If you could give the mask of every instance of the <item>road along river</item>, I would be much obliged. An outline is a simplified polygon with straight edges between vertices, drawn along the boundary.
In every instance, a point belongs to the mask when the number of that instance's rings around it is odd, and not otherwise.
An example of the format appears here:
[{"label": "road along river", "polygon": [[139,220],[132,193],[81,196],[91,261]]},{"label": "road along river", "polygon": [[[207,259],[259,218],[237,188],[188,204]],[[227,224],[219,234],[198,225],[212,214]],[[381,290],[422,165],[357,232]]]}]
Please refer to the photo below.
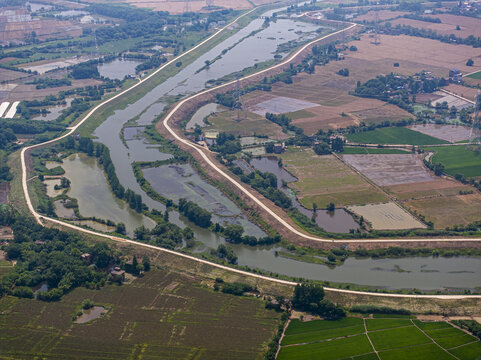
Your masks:
[{"label": "road along river", "polygon": [[[156,74],[170,64],[179,60],[186,54],[196,49],[224,30],[222,29],[215,34],[184,54],[172,60],[168,63],[158,69],[148,77],[143,79],[128,89],[101,103],[94,108],[77,124],[70,129],[69,132],[58,138],[45,143],[32,146],[22,149],[21,155],[22,169],[22,185],[29,210],[41,224],[40,218],[52,221],[82,232],[93,234],[118,241],[127,241],[138,245],[178,254],[180,256],[188,257],[195,261],[206,262],[205,260],[200,260],[194,257],[170,251],[153,246],[129,240],[125,240],[86,229],[54,219],[44,217],[36,212],[32,205],[28,192],[27,181],[27,175],[25,163],[25,153],[33,148],[60,140],[71,134],[90,118],[101,107],[114,99],[127,93],[132,89],[142,84],[148,79]],[[238,183],[227,174],[220,169],[212,162],[208,158],[204,152],[206,150],[200,148],[177,135],[170,127],[168,122],[172,115],[187,101],[208,92],[234,84],[232,82],[225,85],[213,88],[192,96],[182,101],[173,108],[169,113],[164,120],[164,125],[171,133],[175,139],[191,147],[200,153],[211,167],[231,182],[260,206],[269,214],[274,216],[282,226],[286,227],[289,231],[311,240],[318,241],[349,243],[364,243],[366,240],[358,240],[340,241],[325,239],[305,234],[297,230],[284,221],[273,212],[239,183]],[[305,272],[307,278],[323,279],[330,280],[327,268],[319,266],[316,270]],[[415,242],[422,241],[466,241],[466,239],[399,239],[401,241]],[[279,64],[272,68],[283,66],[297,57],[310,43],[297,51],[286,60]],[[353,24],[346,29],[338,31],[311,42],[311,44],[355,27],[357,25]],[[314,264],[305,264],[291,260],[290,265],[295,264],[301,266],[294,272],[296,273],[304,271],[303,266],[308,267]],[[412,285],[410,287],[427,288],[432,288],[426,283],[420,286]],[[392,242],[392,239],[383,239],[375,241],[388,242]],[[228,269],[232,269],[230,268],[216,264],[211,265]],[[468,285],[473,287],[480,284],[475,282]],[[395,279],[388,279],[386,282],[395,283]],[[386,286],[386,284],[381,284],[377,282],[371,285],[377,285]],[[470,239],[467,241],[480,241],[479,237],[478,239]],[[252,253],[244,258],[252,258]],[[276,278],[273,281],[283,282]],[[323,273],[320,269],[327,271],[327,273]],[[242,263],[242,257],[238,259]],[[232,25],[230,23],[226,28]],[[262,268],[261,264],[257,266]],[[277,272],[286,272],[281,270]],[[452,285],[444,283],[443,285]],[[240,270],[232,270],[238,272]],[[265,72],[269,69],[260,72]],[[372,264],[367,266],[372,267]],[[344,281],[340,279],[337,281]],[[383,273],[378,271],[377,273]]]}]

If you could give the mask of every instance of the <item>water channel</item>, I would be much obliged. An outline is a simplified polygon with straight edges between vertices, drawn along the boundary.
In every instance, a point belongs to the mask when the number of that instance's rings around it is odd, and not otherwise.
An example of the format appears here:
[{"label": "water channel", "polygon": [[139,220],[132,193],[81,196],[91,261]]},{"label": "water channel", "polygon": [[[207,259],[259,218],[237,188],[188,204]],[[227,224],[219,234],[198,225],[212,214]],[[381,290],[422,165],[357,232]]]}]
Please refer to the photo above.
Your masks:
[{"label": "water channel", "polygon": [[[137,117],[137,125],[149,125],[162,111],[165,105],[164,99],[173,95],[186,95],[203,90],[208,80],[219,78],[260,62],[272,59],[279,44],[304,37],[311,37],[319,26],[286,19],[281,19],[254,35],[249,37],[252,32],[262,28],[263,20],[257,18],[247,26],[203,55],[141,98],[124,109],[118,110],[99,126],[94,133],[98,140],[108,146],[120,181],[125,188],[129,188],[142,195],[143,200],[149,208],[164,210],[164,206],[148,197],[138,185],[131,166],[131,162],[151,159],[152,151],[156,151],[158,161],[166,156],[139,139],[122,140],[120,135],[125,123]],[[347,282],[383,287],[409,288],[434,289],[445,287],[475,287],[481,285],[481,262],[476,258],[426,258],[388,259],[378,260],[349,258],[344,265],[333,269],[323,265],[306,263],[275,256],[277,248],[255,248],[235,244],[239,264],[279,273],[312,279]],[[152,185],[158,192],[175,191],[169,197],[182,197],[193,196],[204,201],[211,197],[212,202],[222,203],[218,189],[213,190],[195,174],[190,175],[196,181],[189,185],[176,168],[146,170],[146,173]],[[204,244],[195,250],[201,251],[203,247],[214,247],[225,241],[207,230],[196,227],[189,223],[176,212],[170,212],[170,221],[182,227],[188,225],[194,229],[196,239]],[[327,230],[334,231],[344,221],[351,221],[340,212],[336,211],[334,218],[344,219],[338,221],[327,218],[328,214],[319,216],[322,226]],[[205,66],[205,61],[214,59],[224,50],[238,43],[207,69],[197,72]],[[207,197],[192,190],[196,184],[202,184],[202,189],[207,190]],[[80,184],[77,199],[88,195],[88,189],[82,189]],[[99,210],[92,206],[91,213],[79,208],[83,215],[91,216]],[[246,233],[259,231],[256,225],[252,224],[247,229]],[[104,208],[103,217],[115,210]],[[269,11],[263,15],[270,16],[273,11]],[[323,221],[328,220],[331,225],[327,226]],[[111,216],[112,220],[119,221],[117,217]],[[184,166],[183,171],[191,171]],[[421,271],[427,268],[434,271]],[[350,229],[355,223],[347,225]],[[407,271],[398,271],[401,267]]]}]

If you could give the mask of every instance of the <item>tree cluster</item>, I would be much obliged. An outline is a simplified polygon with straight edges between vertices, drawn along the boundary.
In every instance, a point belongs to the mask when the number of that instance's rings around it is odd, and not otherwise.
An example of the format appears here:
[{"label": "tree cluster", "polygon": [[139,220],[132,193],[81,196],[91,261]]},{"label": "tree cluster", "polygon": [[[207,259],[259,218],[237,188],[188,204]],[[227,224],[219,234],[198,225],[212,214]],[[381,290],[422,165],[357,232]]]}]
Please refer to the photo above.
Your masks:
[{"label": "tree cluster", "polygon": [[309,312],[322,317],[325,319],[332,320],[338,319],[346,316],[345,311],[339,306],[324,298],[324,289],[318,285],[310,283],[302,283],[297,285],[296,285],[292,302],[293,308],[303,311]]},{"label": "tree cluster", "polygon": [[[12,227],[14,234],[14,239],[5,249],[8,259],[18,261],[12,272],[2,278],[0,284],[0,294],[9,293],[15,296],[28,297],[33,297],[33,288],[44,282],[48,285],[49,291],[36,293],[38,299],[49,301],[58,300],[62,295],[79,286],[86,286],[90,288],[98,288],[104,284],[107,276],[105,271],[114,259],[114,254],[106,243],[98,243],[93,246],[86,243],[79,235],[40,226],[32,219],[18,216],[12,219],[11,215],[5,215],[5,211],[0,211],[0,218]],[[94,267],[90,267],[88,262],[80,257],[84,253],[90,253]]]}]

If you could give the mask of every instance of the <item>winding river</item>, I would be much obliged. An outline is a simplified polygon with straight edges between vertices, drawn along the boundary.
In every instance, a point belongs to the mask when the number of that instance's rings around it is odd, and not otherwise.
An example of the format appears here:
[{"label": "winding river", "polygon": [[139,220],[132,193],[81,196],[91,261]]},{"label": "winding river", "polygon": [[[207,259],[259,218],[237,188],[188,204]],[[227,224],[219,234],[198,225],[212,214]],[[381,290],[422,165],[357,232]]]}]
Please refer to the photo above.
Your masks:
[{"label": "winding river", "polygon": [[[143,140],[135,136],[120,136],[125,124],[136,117],[138,126],[151,124],[164,108],[167,97],[178,95],[186,96],[204,89],[208,80],[216,79],[273,58],[279,44],[294,40],[306,40],[312,38],[319,27],[315,25],[287,19],[279,19],[263,30],[263,20],[257,19],[200,57],[182,70],[124,109],[118,110],[96,129],[94,135],[109,148],[120,182],[126,187],[142,195],[143,200],[149,207],[163,211],[165,207],[147,196],[137,183],[130,163],[137,161],[165,160],[170,155],[161,153]],[[481,259],[468,257],[446,258],[419,257],[400,259],[384,259],[378,260],[349,258],[344,265],[332,268],[322,265],[301,262],[276,256],[277,247],[256,248],[240,245],[234,245],[239,263],[269,271],[304,278],[361,284],[389,288],[439,289],[444,287],[465,288],[474,288],[481,285]],[[226,209],[231,221],[244,224],[247,234],[258,236],[263,233],[261,229],[248,221],[235,205],[223,196],[217,189],[206,183],[186,165],[176,167],[145,169],[145,176],[159,193],[169,193],[171,198],[190,197],[204,203],[219,219],[222,215],[221,210]],[[183,228],[187,225],[193,228],[196,238],[204,245],[196,247],[195,251],[201,251],[207,247],[215,247],[225,241],[209,231],[194,226],[176,212],[170,212],[170,220]],[[320,217],[320,225],[328,228],[331,217]],[[199,71],[205,64],[205,60],[214,61],[209,68]],[[219,58],[216,58],[227,48],[232,48]],[[270,17],[273,10],[263,14]]]}]

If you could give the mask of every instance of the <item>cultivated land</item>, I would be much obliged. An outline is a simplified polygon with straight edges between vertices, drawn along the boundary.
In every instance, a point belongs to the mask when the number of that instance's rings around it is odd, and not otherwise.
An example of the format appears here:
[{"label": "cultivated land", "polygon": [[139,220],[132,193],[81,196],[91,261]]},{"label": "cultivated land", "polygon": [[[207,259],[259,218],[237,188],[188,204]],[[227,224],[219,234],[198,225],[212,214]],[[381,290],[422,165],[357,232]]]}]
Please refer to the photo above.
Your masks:
[{"label": "cultivated land", "polygon": [[[437,14],[430,16],[426,16],[426,18],[439,18],[442,23],[435,23],[417,20],[402,18],[392,20],[388,20],[393,27],[397,25],[408,25],[417,28],[432,30],[441,35],[454,35],[461,38],[465,38],[471,35],[477,37],[481,37],[481,31],[479,19],[474,17],[460,16],[452,14]],[[460,25],[460,30],[456,30],[457,25]],[[392,16],[391,19],[395,17],[396,16]]]},{"label": "cultivated land", "polygon": [[413,154],[373,154],[371,155],[342,155],[342,158],[348,163],[379,186],[386,186],[427,181],[434,178],[425,168],[420,158]]},{"label": "cultivated land", "polygon": [[[255,298],[239,297],[216,292],[201,285],[200,279],[165,271],[154,270],[128,284],[120,286],[109,285],[97,290],[78,288],[62,298],[59,302],[47,303],[35,300],[6,297],[0,299],[0,309],[3,315],[0,324],[0,358],[24,358],[45,357],[55,359],[125,359],[129,358],[158,359],[186,358],[207,359],[262,359],[266,346],[276,331],[280,315],[264,308],[264,302]],[[82,301],[87,298],[109,309],[105,316],[84,325],[74,324],[72,318],[77,312]]]},{"label": "cultivated land", "polygon": [[252,112],[244,111],[241,112],[241,121],[237,122],[237,111],[228,110],[216,113],[208,117],[208,122],[212,125],[206,127],[205,130],[213,129],[235,135],[244,137],[258,135],[266,135],[272,139],[280,140],[288,138],[289,136],[282,132],[282,128],[278,125],[268,120],[263,116],[256,114]]},{"label": "cultivated land", "polygon": [[315,203],[321,208],[325,208],[330,202],[334,202],[337,206],[341,206],[357,204],[364,204],[374,202],[386,201],[387,197],[335,157],[331,155],[320,156],[315,154],[311,148],[300,150],[296,149],[290,150],[281,156],[286,169],[299,179],[297,182],[290,183],[289,185],[295,192],[300,202],[307,208],[312,209],[313,203]]},{"label": "cultivated land", "polygon": [[[147,8],[156,11],[167,11],[172,14],[182,14],[185,10],[185,5],[186,1],[180,0],[175,0],[171,1],[167,0],[123,0],[123,2],[142,8]],[[249,9],[253,7],[252,3],[247,0],[216,0],[214,3],[215,7],[222,7],[227,9],[242,10]],[[189,0],[189,11],[198,12],[208,12],[205,0]],[[265,0],[260,2],[263,4],[274,2],[274,0]],[[90,2],[96,2],[95,0]]]},{"label": "cultivated land", "polygon": [[415,200],[406,201],[405,205],[416,212],[424,215],[427,221],[433,221],[435,228],[440,228],[451,227],[455,225],[465,225],[480,220],[481,198],[481,194],[477,193],[473,193],[474,194],[426,198]]},{"label": "cultivated land", "polygon": [[417,228],[425,228],[426,226],[422,223],[414,218],[413,216],[393,202],[382,204],[372,204],[360,206],[349,206],[348,209],[360,216],[363,216],[371,225],[372,229],[379,230],[393,230]]},{"label": "cultivated land", "polygon": [[442,163],[445,167],[445,172],[450,175],[462,174],[466,177],[472,177],[476,178],[481,176],[481,151],[475,151],[470,149],[463,145],[458,146],[440,147],[430,147],[426,148],[426,151],[433,151],[435,154],[432,159],[432,163]]},{"label": "cultivated land", "polygon": [[[314,134],[320,129],[326,130],[335,129],[352,125],[359,125],[362,121],[376,123],[387,120],[398,120],[412,118],[411,114],[395,106],[376,99],[368,99],[356,97],[348,94],[349,90],[354,90],[357,81],[333,73],[327,72],[325,67],[316,67],[316,74],[309,75],[304,73],[296,75],[293,79],[293,84],[274,84],[271,92],[256,91],[245,96],[244,102],[250,108],[254,108],[260,103],[264,103],[278,97],[295,99],[318,105],[295,111],[286,109],[288,115],[296,126],[303,128],[306,134]],[[341,68],[344,62],[333,62],[333,66]],[[276,111],[273,107],[271,110]],[[330,67],[330,63],[326,67]]]},{"label": "cultivated land", "polygon": [[365,144],[392,144],[423,145],[443,144],[448,142],[425,134],[402,127],[387,127],[368,131],[350,134],[346,136],[349,142]]},{"label": "cultivated land", "polygon": [[453,143],[460,142],[469,139],[469,137],[471,130],[470,128],[465,126],[449,125],[425,124],[418,124],[407,127],[414,131],[422,133],[426,135]]},{"label": "cultivated land", "polygon": [[331,360],[349,358],[363,360],[382,360],[414,358],[418,360],[451,359],[473,360],[478,359],[481,352],[481,344],[479,339],[456,328],[445,322],[423,322],[408,318],[389,318],[388,314],[384,318],[347,318],[335,321],[316,320],[305,322],[295,319],[291,320],[282,342],[278,359],[296,359],[319,358]]}]

